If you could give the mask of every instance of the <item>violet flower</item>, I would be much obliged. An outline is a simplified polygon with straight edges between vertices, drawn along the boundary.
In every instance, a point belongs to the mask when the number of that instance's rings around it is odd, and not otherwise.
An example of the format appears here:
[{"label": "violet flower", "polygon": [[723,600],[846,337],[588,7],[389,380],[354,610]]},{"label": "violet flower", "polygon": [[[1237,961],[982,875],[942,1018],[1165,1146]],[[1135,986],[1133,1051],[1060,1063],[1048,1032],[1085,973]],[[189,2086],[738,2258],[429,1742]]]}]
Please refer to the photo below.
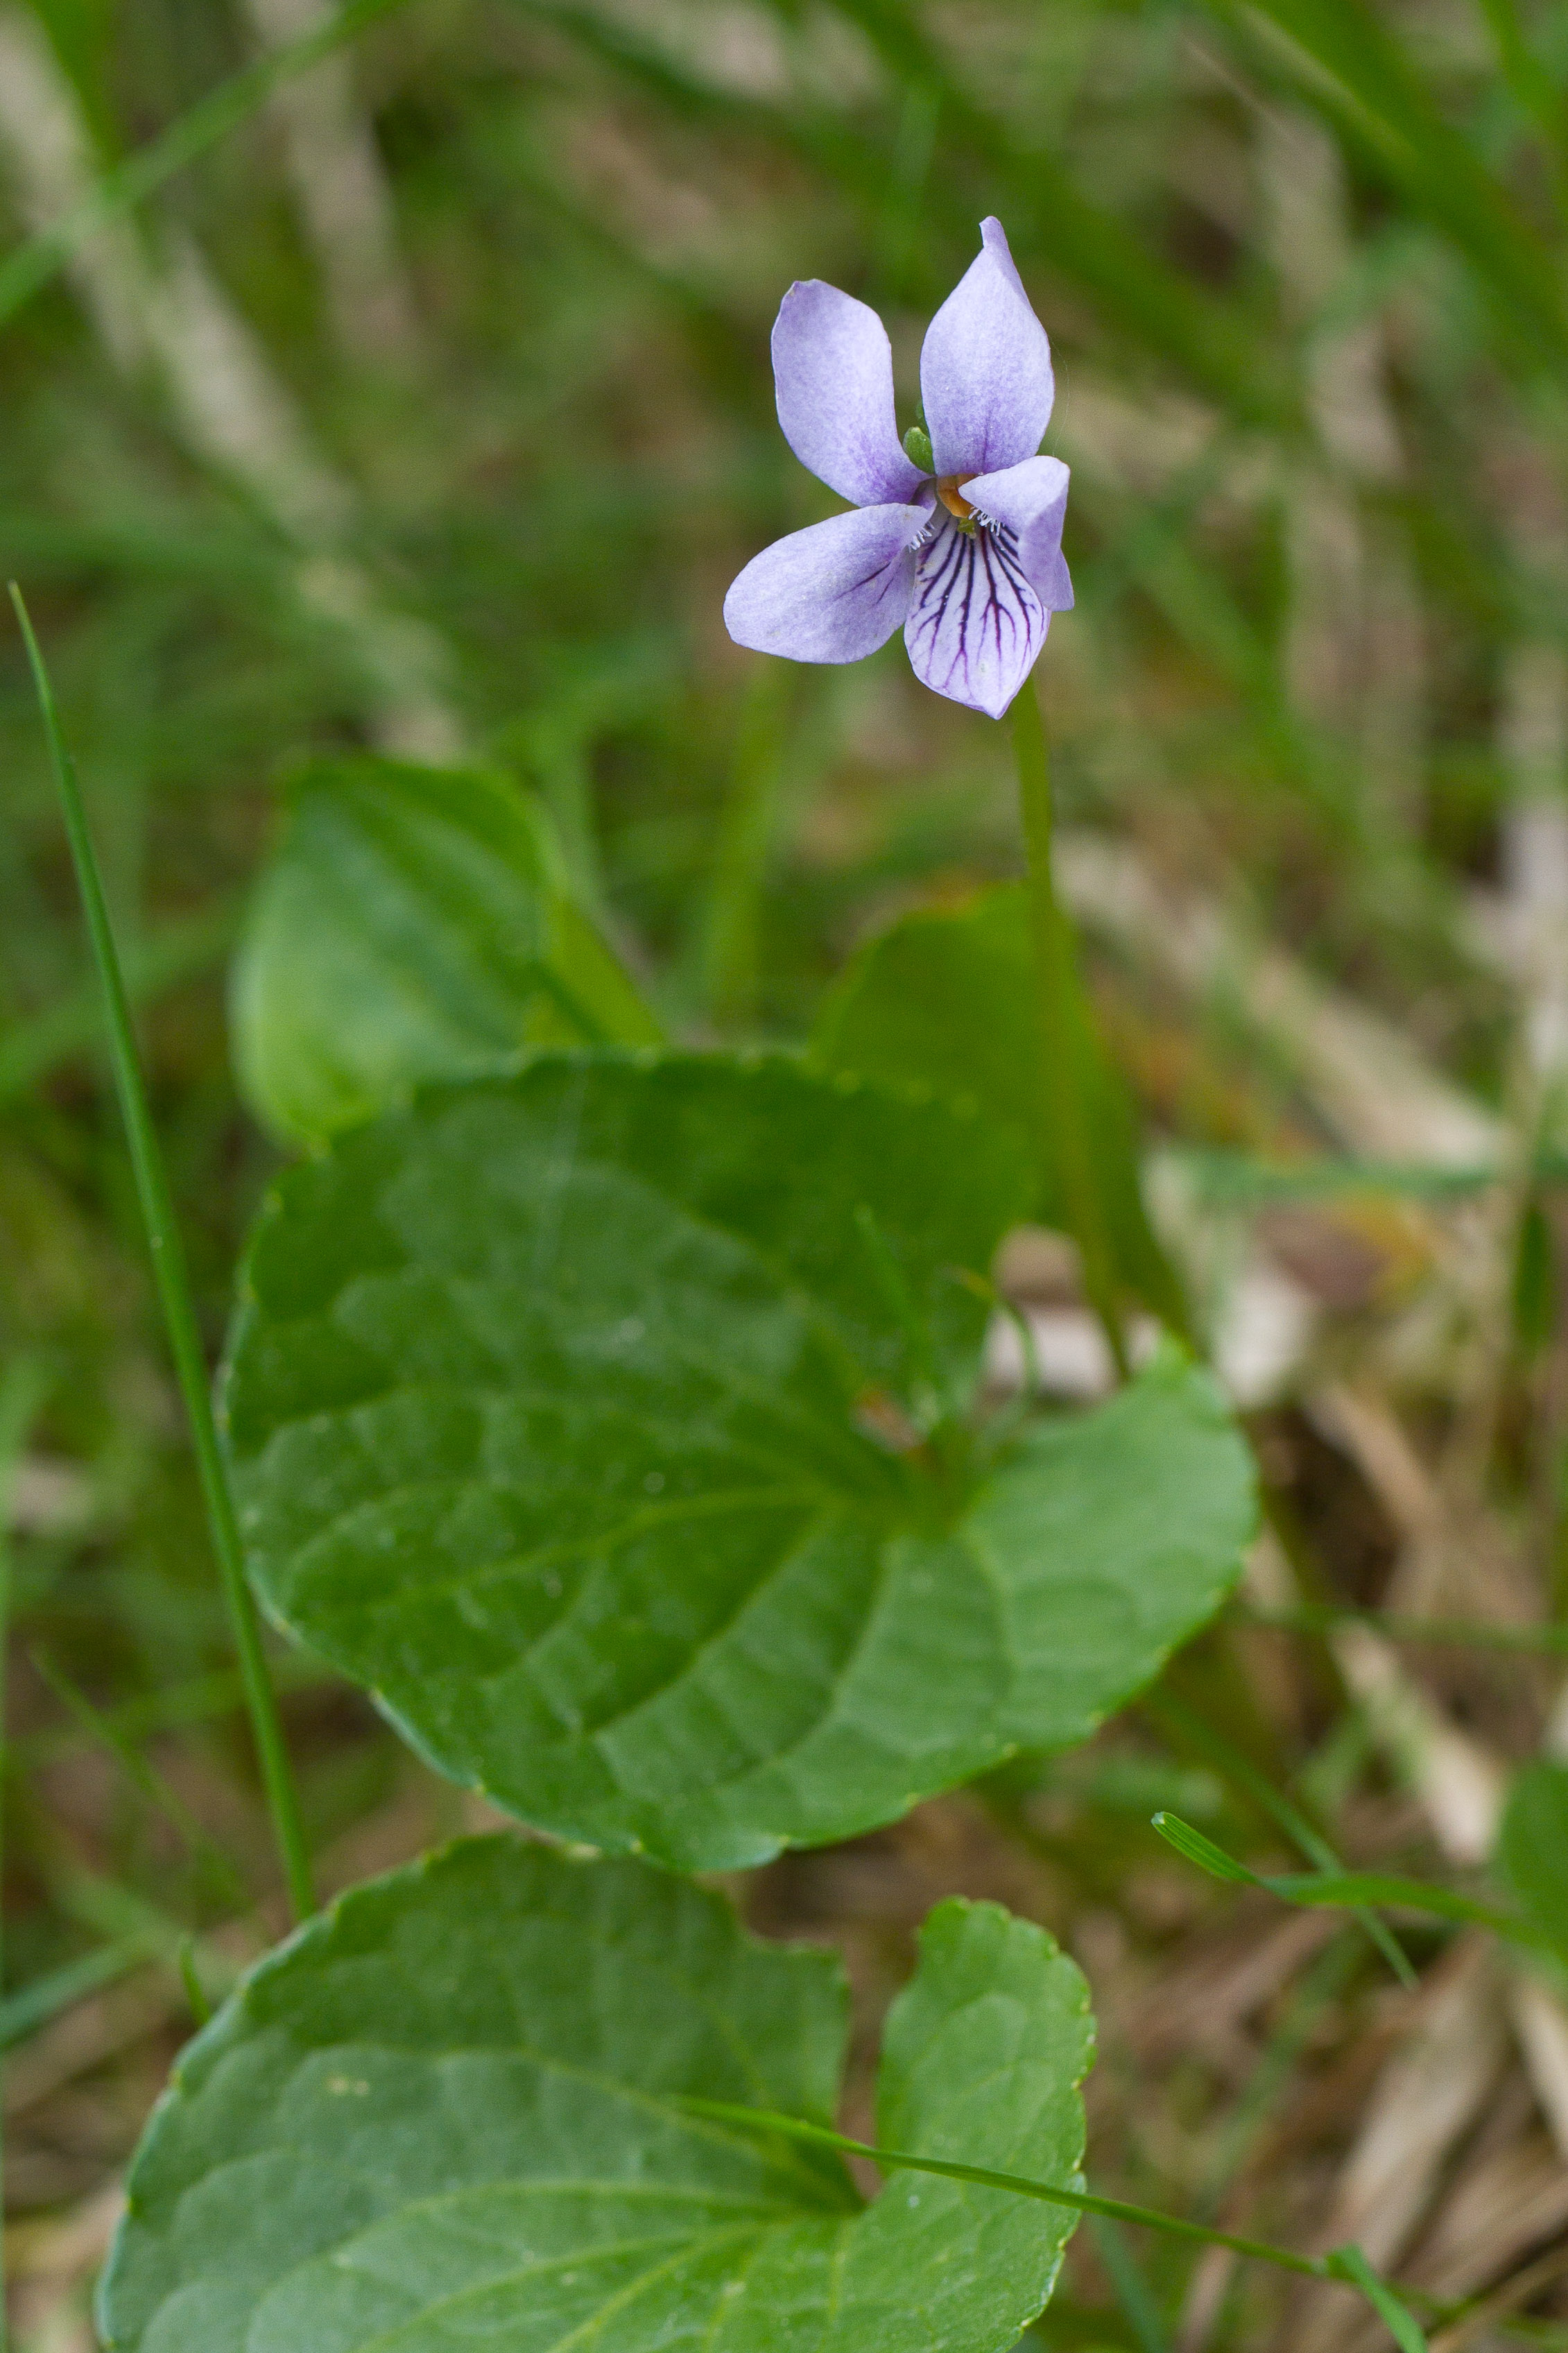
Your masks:
[{"label": "violet flower", "polygon": [[924,423],[900,446],[896,430],[890,344],[879,317],[866,305],[820,280],[795,282],[783,301],[772,339],[779,421],[795,455],[855,509],[772,544],[747,565],[728,591],[723,617],[740,645],[801,661],[845,663],[875,652],[901,623],[914,672],[933,691],[1000,719],[1042,650],[1051,612],[1070,608],[1074,596],[1060,545],[1069,471],[1058,459],[1036,454],[1052,409],[1054,385],[1047,336],[1031,308],[997,219],[982,223],[983,250],[931,323],[921,357]]}]

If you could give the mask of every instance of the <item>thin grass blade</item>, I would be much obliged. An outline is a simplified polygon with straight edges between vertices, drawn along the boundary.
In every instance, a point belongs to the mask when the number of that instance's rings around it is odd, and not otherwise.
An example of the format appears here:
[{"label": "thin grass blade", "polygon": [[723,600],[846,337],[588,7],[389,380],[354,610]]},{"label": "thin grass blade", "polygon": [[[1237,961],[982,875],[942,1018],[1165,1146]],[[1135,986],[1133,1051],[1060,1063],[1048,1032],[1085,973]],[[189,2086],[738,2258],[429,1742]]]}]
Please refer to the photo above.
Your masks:
[{"label": "thin grass blade", "polygon": [[182,1245],[136,1049],[125,985],[74,767],[64,746],[50,683],[20,590],[14,582],[9,590],[26,646],[103,994],[113,1067],[158,1293],[191,1431],[212,1540],[226,1591],[268,1807],[295,1915],[303,1919],[315,1908],[310,1870],[293,1777],[261,1641],[258,1617],[245,1573],[241,1544],[215,1419],[209,1384]]}]

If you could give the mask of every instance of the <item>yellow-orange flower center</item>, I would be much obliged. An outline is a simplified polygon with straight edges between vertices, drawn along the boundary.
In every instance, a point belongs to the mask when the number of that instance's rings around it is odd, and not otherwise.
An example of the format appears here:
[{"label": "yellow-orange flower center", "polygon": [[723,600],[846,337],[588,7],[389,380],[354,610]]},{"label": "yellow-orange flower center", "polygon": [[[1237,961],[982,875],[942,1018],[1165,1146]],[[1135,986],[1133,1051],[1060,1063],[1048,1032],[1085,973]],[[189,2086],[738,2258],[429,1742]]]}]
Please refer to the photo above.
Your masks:
[{"label": "yellow-orange flower center", "polygon": [[973,506],[963,494],[962,484],[977,477],[972,473],[963,475],[953,474],[939,478],[936,486],[939,498],[950,512],[960,521],[969,521],[976,512]]}]

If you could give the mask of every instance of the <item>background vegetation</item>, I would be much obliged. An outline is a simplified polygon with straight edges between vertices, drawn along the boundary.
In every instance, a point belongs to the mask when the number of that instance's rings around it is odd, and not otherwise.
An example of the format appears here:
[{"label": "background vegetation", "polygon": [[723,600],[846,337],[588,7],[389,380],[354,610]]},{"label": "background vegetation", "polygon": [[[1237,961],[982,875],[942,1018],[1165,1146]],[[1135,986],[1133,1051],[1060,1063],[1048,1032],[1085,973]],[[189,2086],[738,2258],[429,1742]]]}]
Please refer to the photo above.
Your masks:
[{"label": "background vegetation", "polygon": [[[310,31],[316,0],[0,0],[0,556],[28,589],[81,765],[216,1356],[238,1242],[278,1155],[237,1103],[226,1039],[224,970],[291,763],[344,745],[500,764],[548,803],[577,877],[677,1034],[796,1039],[858,939],[905,905],[952,899],[1017,863],[1005,734],[916,689],[897,644],[856,670],[803,672],[740,655],[721,633],[722,588],[763,542],[832,509],[776,433],[765,343],[783,287],[821,275],[875,302],[890,322],[907,423],[921,328],[996,211],[1055,345],[1078,611],[1055,628],[1041,674],[1068,834],[1063,855],[1105,1021],[1145,1113],[1151,1196],[1260,1451],[1272,1516],[1239,1612],[1085,1754],[922,1809],[896,1831],[773,1866],[747,1894],[758,1926],[844,1943],[871,2031],[936,1893],[994,1893],[1053,1926],[1089,1969],[1104,2036],[1090,2102],[1097,2187],[1308,2244],[1352,2237],[1438,2295],[1485,2299],[1442,2343],[1568,2340],[1568,2026],[1553,1995],[1464,1936],[1405,1936],[1419,1982],[1402,1988],[1360,1929],[1198,1881],[1145,1828],[1163,1802],[1261,1861],[1296,1851],[1273,1790],[1356,1862],[1463,1875],[1485,1865],[1506,1766],[1568,1735],[1546,1659],[1507,1645],[1561,1617],[1568,1356],[1557,1271],[1568,1033],[1568,11],[1501,0],[406,0],[42,274],[26,243],[246,63]],[[144,1260],[67,861],[18,643],[0,647],[0,1391],[14,1596],[6,1777],[7,2184],[16,2340],[32,2353],[80,2348],[119,2168],[189,2018],[179,1955],[212,1987],[282,1924],[216,1589]],[[1086,2229],[1044,2329],[1061,2347],[1342,2346],[1362,2325],[1344,2303]],[[342,1686],[284,1665],[322,1876],[342,1884],[469,1818]],[[1037,1240],[1007,1271],[1062,1393],[1094,1381],[1092,1335],[1061,1254]],[[1484,1620],[1492,1642],[1397,1642],[1344,1611]]]}]

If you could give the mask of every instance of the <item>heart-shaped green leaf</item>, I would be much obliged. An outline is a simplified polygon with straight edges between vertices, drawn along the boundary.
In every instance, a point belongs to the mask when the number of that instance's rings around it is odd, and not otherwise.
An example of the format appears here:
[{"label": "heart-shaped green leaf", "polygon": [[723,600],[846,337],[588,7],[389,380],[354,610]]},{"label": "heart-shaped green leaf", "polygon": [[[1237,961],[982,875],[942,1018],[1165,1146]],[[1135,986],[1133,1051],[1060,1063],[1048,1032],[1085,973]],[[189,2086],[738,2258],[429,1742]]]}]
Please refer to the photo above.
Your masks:
[{"label": "heart-shaped green leaf", "polygon": [[991,1254],[1028,1201],[1029,1171],[1008,1135],[950,1108],[815,1078],[789,1060],[543,1057],[519,1074],[434,1091],[287,1176],[258,1233],[227,1393],[228,1430],[250,1562],[274,1615],[376,1695],[437,1766],[554,1835],[693,1868],[735,1868],[883,1822],[1025,1746],[1081,1738],[1214,1609],[1234,1576],[1252,1516],[1248,1459],[1207,1380],[1172,1358],[1093,1416],[1043,1426],[995,1459],[973,1428]]},{"label": "heart-shaped green leaf", "polygon": [[[552,2353],[568,2345],[631,2353],[683,2346],[734,2353],[1005,2353],[1047,2298],[1074,2216],[1009,2194],[902,2172],[866,2209],[837,2157],[720,2124],[682,2108],[685,2098],[727,2101],[832,2124],[847,2032],[845,1985],[832,1957],[753,1940],[721,1899],[635,1862],[584,1864],[505,1837],[473,1841],[353,1892],[259,1966],[182,2059],[129,2177],[127,2211],[100,2301],[110,2353]],[[882,2138],[911,2153],[1019,2170],[1076,2188],[1093,2028],[1083,1978],[1045,1932],[990,1905],[948,1902],[926,1923],[918,1972],[888,2019],[878,2100]]]},{"label": "heart-shaped green leaf", "polygon": [[289,1138],[312,1142],[405,1096],[416,1082],[481,1069],[528,1046],[654,1042],[658,1025],[568,890],[549,821],[540,806],[502,776],[485,771],[448,771],[362,755],[312,764],[292,784],[289,828],[258,885],[233,976],[232,1014],[237,1065],[247,1098],[264,1122]]},{"label": "heart-shaped green leaf", "polygon": [[[1020,885],[983,892],[963,906],[914,911],[868,943],[825,997],[814,1032],[812,1053],[821,1066],[889,1082],[920,1081],[952,1097],[969,1100],[1026,1142],[1044,1175],[1031,1214],[1048,1226],[1068,1223],[1063,1187],[1049,1167],[1047,1086],[1036,1008],[1037,987],[1025,894]],[[1102,1046],[1080,988],[1073,1009],[1079,1082],[1089,1121],[1090,1148],[1118,1281],[1174,1330],[1184,1328],[1186,1311],[1176,1278],[1149,1223],[1140,1190],[1135,1121],[1126,1088]]]}]

